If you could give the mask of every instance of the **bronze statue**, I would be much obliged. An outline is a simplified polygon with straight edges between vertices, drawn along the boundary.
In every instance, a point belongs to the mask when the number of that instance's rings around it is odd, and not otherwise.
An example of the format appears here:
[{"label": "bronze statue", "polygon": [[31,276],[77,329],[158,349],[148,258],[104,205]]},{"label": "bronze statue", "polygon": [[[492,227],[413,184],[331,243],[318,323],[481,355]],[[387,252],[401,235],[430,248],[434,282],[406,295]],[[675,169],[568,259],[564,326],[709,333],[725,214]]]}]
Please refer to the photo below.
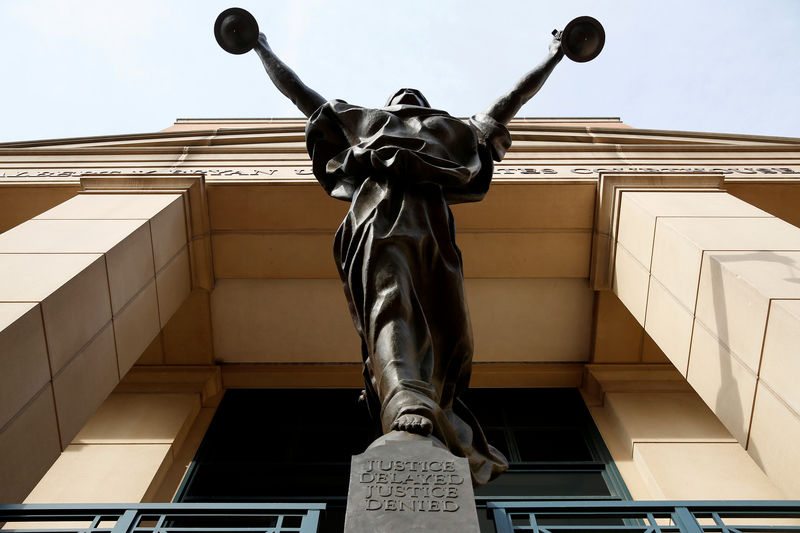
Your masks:
[{"label": "bronze statue", "polygon": [[[252,44],[254,18],[236,7],[221,14],[215,31],[222,47],[233,53],[242,53],[254,47],[274,85],[307,116],[306,141],[315,176],[331,197],[350,202],[350,208],[334,239],[334,255],[355,326],[361,338],[366,397],[372,413],[379,416],[384,433],[394,430],[436,436],[455,455],[468,458],[475,486],[484,484],[509,466],[501,453],[488,444],[475,418],[458,399],[469,383],[473,348],[472,333],[464,293],[461,255],[455,241],[455,226],[449,204],[480,201],[490,188],[494,161],[500,161],[511,144],[511,136],[505,126],[539,89],[562,58],[561,32],[556,32],[543,62],[519,81],[513,89],[466,123],[432,107],[417,89],[400,89],[379,109],[362,108],[339,100],[329,101],[303,83],[295,73],[274,54],[262,32]],[[571,39],[587,42],[591,37]]]}]

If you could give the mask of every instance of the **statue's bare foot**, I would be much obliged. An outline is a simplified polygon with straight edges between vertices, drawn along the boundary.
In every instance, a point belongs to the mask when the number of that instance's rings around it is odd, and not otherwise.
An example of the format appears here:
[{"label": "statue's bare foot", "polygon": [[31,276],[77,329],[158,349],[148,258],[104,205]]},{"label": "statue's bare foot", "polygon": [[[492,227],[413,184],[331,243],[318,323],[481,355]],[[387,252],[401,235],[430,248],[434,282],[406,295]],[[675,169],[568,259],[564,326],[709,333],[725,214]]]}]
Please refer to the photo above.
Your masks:
[{"label": "statue's bare foot", "polygon": [[425,436],[431,434],[433,427],[433,425],[430,419],[424,416],[415,414],[403,414],[396,418],[392,425],[392,430],[404,431]]}]

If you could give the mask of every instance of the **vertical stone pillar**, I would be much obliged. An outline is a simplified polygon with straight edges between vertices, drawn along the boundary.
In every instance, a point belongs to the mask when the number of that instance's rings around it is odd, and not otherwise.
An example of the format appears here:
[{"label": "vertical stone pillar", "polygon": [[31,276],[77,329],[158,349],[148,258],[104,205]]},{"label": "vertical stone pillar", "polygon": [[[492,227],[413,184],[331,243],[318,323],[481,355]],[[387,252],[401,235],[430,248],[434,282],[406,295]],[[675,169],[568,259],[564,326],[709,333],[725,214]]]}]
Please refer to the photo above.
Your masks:
[{"label": "vertical stone pillar", "polygon": [[165,183],[154,177],[143,187],[135,187],[137,180],[117,180],[115,191],[100,193],[91,192],[91,179],[84,186],[85,192],[0,235],[0,379],[0,453],[5,459],[0,465],[0,501],[20,501],[64,449],[189,294],[197,268],[192,268],[191,254],[192,214],[187,208],[192,187],[202,187],[202,178],[196,178],[188,184]]},{"label": "vertical stone pillar", "polygon": [[182,368],[173,367],[156,371],[151,367],[138,366],[132,371],[98,409],[27,497],[24,503],[86,503],[171,501],[213,416],[221,391],[221,374],[217,366]]},{"label": "vertical stone pillar", "polygon": [[607,288],[614,292],[738,442],[745,447],[776,484],[789,494],[800,495],[800,460],[792,450],[800,431],[800,397],[785,377],[799,371],[797,357],[788,355],[796,345],[800,324],[794,304],[800,305],[800,229],[728,194],[702,187],[692,190],[632,187],[617,191],[610,221]]},{"label": "vertical stone pillar", "polygon": [[584,393],[589,408],[633,499],[710,500],[782,499],[787,497],[765,474],[673,367],[667,364],[653,365],[588,365]]}]

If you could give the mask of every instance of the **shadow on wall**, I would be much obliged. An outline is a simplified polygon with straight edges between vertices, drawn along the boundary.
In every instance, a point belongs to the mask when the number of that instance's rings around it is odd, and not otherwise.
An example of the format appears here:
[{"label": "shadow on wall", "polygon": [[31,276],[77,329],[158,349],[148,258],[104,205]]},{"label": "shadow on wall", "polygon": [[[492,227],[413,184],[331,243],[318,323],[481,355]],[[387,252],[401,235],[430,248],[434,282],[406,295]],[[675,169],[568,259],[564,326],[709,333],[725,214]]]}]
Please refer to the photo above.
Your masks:
[{"label": "shadow on wall", "polygon": [[[725,282],[722,271],[722,262],[740,262],[753,261],[778,263],[786,265],[788,277],[782,279],[787,282],[800,284],[800,278],[795,274],[800,268],[795,261],[790,258],[767,252],[753,252],[725,255],[714,254],[714,260],[709,260],[713,304],[719,351],[718,355],[720,370],[720,383],[713,407],[715,413],[725,413],[723,422],[734,435],[741,434],[735,429],[742,428],[745,441],[740,443],[747,449],[749,442],[749,435],[758,384],[758,368],[756,372],[756,385],[746,418],[741,401],[738,396],[738,389],[735,385],[737,379],[733,371],[731,357],[733,352],[728,353],[721,339],[730,339],[731,329],[726,299]],[[769,314],[768,311],[763,324],[765,330]],[[726,382],[732,386],[725,386]]]}]

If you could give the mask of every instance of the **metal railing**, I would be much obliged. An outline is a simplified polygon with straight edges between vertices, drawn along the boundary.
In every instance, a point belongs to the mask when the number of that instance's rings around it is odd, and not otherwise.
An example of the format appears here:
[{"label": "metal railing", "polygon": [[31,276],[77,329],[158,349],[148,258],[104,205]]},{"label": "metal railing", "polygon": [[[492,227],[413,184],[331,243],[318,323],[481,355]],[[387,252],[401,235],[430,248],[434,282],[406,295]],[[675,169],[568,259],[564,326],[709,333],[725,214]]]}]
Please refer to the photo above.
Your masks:
[{"label": "metal railing", "polygon": [[759,532],[800,532],[800,501],[593,501],[549,501],[545,502],[487,502],[487,508],[493,515],[497,533],[579,533],[597,532],[610,533],[698,533],[709,532],[732,533]]},{"label": "metal railing", "polygon": [[45,504],[0,505],[0,524],[5,523],[2,531],[75,533],[188,533],[211,532],[250,533],[316,533],[321,513],[325,508],[325,504],[308,503],[254,504],[175,503],[169,504]]},{"label": "metal railing", "polygon": [[[486,506],[493,516],[497,533],[588,533],[592,532],[615,533],[763,533],[800,532],[800,501],[606,501],[589,501],[487,502]],[[228,533],[316,533],[325,504],[321,503],[243,504],[180,503],[176,504],[51,504],[0,505],[0,525],[6,524],[1,532],[48,533]]]}]

